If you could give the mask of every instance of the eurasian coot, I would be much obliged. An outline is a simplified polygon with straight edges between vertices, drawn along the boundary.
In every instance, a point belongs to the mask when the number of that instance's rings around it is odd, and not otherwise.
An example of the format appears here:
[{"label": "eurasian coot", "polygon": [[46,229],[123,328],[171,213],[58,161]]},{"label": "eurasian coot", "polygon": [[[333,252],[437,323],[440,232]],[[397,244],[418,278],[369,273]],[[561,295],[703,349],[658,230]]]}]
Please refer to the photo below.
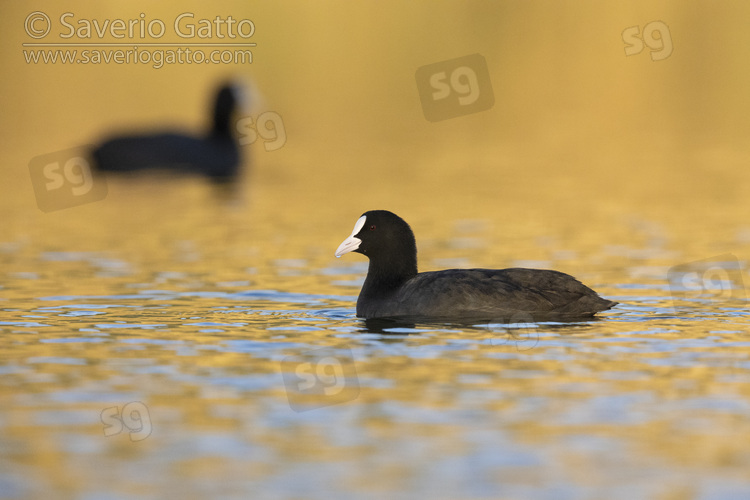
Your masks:
[{"label": "eurasian coot", "polygon": [[398,318],[499,320],[505,322],[518,322],[589,317],[615,306],[617,302],[606,300],[571,276],[557,271],[516,268],[499,270],[481,269],[456,269],[419,273],[417,269],[417,249],[414,235],[409,225],[402,219],[388,210],[367,211],[358,219],[350,236],[344,240],[335,252],[336,258],[353,251],[369,257],[368,273],[357,301],[357,316],[367,318]]},{"label": "eurasian coot", "polygon": [[92,151],[94,163],[99,170],[109,172],[129,172],[158,169],[184,173],[196,173],[205,175],[215,181],[232,181],[237,177],[240,163],[240,155],[238,143],[233,131],[233,116],[238,107],[239,96],[237,87],[225,83],[217,92],[214,103],[212,121],[210,129],[204,136],[193,136],[176,132],[161,132],[152,134],[116,136],[106,141]]}]

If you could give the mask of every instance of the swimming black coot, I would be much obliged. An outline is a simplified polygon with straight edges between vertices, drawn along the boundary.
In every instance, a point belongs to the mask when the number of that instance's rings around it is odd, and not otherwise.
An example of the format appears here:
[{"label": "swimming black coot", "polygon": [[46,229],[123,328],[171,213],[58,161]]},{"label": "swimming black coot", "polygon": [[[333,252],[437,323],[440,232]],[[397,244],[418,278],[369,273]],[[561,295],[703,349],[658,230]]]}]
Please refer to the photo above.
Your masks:
[{"label": "swimming black coot", "polygon": [[367,318],[479,319],[518,322],[533,320],[571,319],[591,316],[614,306],[617,302],[606,300],[571,276],[557,271],[516,268],[499,270],[481,269],[456,269],[417,273],[417,249],[414,235],[409,225],[402,219],[388,210],[367,211],[358,219],[350,236],[342,242],[335,253],[336,258],[353,251],[369,257],[368,273],[357,301],[357,316]]},{"label": "swimming black coot", "polygon": [[92,151],[94,163],[99,170],[107,172],[129,172],[158,169],[184,173],[195,173],[202,174],[215,181],[232,181],[237,177],[240,163],[240,155],[238,143],[233,131],[233,115],[237,110],[239,102],[238,88],[231,84],[224,84],[218,91],[214,102],[211,128],[204,137],[198,137],[176,132],[164,132],[151,134],[118,136],[108,139]]}]

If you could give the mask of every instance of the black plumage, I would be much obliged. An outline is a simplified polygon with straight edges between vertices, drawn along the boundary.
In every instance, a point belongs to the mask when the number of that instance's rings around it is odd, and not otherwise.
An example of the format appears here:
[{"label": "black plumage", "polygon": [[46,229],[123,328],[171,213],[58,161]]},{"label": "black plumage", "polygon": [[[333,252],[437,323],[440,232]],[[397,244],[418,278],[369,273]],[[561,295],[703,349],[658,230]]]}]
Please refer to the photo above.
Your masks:
[{"label": "black plumage", "polygon": [[164,170],[181,173],[202,174],[215,181],[232,181],[238,176],[241,158],[238,143],[233,130],[233,118],[238,106],[238,91],[233,85],[225,84],[218,91],[213,105],[211,126],[204,136],[194,136],[177,132],[160,132],[148,134],[115,136],[105,141],[93,150],[92,154],[95,166],[100,170],[106,172],[132,172],[148,170]]},{"label": "black plumage", "polygon": [[401,318],[497,320],[505,322],[518,322],[586,317],[611,308],[618,303],[603,298],[571,276],[558,271],[515,268],[498,270],[484,269],[456,269],[418,273],[416,243],[412,230],[404,220],[389,211],[378,210],[367,212],[360,217],[351,236],[340,245],[336,252],[337,257],[352,251],[366,255],[370,260],[367,276],[357,301],[357,316],[367,318]]}]

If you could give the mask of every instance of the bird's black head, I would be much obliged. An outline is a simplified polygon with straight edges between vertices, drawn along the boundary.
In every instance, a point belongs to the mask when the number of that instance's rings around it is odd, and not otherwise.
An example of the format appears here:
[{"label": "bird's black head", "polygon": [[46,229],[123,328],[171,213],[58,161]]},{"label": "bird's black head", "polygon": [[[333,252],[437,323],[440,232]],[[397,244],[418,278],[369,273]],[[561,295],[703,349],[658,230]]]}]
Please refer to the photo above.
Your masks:
[{"label": "bird's black head", "polygon": [[413,275],[417,273],[417,252],[415,238],[410,226],[402,219],[393,213],[385,210],[375,210],[366,212],[358,219],[350,236],[336,250],[335,256],[339,257],[350,252],[357,252],[367,256],[370,260],[370,269],[374,266],[381,272]]},{"label": "bird's black head", "polygon": [[228,83],[221,86],[217,92],[214,102],[212,132],[214,135],[231,136],[232,132],[233,116],[240,106],[242,95],[241,89],[237,85]]}]

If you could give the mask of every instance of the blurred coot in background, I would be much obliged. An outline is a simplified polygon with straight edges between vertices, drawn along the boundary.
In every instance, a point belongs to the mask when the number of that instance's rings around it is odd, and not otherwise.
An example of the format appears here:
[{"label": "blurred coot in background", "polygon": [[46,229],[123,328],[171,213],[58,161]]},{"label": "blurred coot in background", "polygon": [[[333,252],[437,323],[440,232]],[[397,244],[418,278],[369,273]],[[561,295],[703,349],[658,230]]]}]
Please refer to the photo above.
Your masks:
[{"label": "blurred coot in background", "polygon": [[130,173],[149,170],[158,170],[189,174],[201,174],[218,183],[231,183],[238,178],[241,162],[241,156],[233,125],[241,98],[239,86],[232,83],[224,83],[217,91],[213,105],[211,126],[204,135],[192,135],[178,131],[155,131],[151,133],[113,136],[96,146],[92,152],[94,164],[100,171]]}]

